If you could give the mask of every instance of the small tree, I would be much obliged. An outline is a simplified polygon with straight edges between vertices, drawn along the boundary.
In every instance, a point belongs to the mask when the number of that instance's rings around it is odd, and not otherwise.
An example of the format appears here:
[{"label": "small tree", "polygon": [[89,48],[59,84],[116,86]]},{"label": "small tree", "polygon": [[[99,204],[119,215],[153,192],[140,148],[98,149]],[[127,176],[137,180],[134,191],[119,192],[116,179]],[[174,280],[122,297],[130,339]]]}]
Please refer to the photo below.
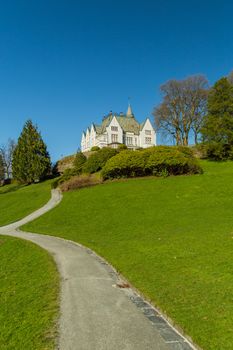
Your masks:
[{"label": "small tree", "polygon": [[230,83],[227,78],[223,78],[216,82],[213,88],[211,89],[208,100],[208,113],[204,120],[204,124],[202,130],[203,140],[209,147],[209,155],[210,157],[222,159],[223,158],[227,158],[231,155],[232,151],[233,143],[233,87]]},{"label": "small tree", "polygon": [[25,124],[17,144],[13,153],[13,161],[12,165],[13,171],[13,177],[19,181],[23,183],[31,183],[42,180],[45,176],[49,174],[51,170],[51,166],[50,157],[46,145],[43,140],[36,126],[35,127],[30,119]]},{"label": "small tree", "polygon": [[85,155],[81,152],[80,151],[76,153],[76,156],[73,164],[76,172],[77,174],[81,174],[83,166],[85,163],[87,159]]},{"label": "small tree", "polygon": [[8,142],[0,147],[0,153],[2,157],[4,165],[5,172],[6,178],[10,179],[12,171],[12,165],[13,153],[16,145],[14,140],[10,139],[9,138]]},{"label": "small tree", "polygon": [[0,185],[3,181],[5,176],[4,164],[3,159],[1,153],[0,156]]}]

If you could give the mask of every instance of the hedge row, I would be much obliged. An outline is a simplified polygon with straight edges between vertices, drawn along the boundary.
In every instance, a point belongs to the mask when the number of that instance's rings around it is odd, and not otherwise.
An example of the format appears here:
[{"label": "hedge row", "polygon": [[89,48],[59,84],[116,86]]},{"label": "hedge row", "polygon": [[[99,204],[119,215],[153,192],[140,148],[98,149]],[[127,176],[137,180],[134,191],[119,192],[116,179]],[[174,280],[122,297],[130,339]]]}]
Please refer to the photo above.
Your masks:
[{"label": "hedge row", "polygon": [[125,177],[135,177],[153,175],[158,176],[162,176],[188,174],[193,174],[202,173],[202,170],[197,161],[194,157],[191,149],[184,147],[156,146],[158,147],[152,147],[144,150],[132,151],[127,150],[121,152],[107,161],[106,165],[103,168],[101,173],[104,180]]}]

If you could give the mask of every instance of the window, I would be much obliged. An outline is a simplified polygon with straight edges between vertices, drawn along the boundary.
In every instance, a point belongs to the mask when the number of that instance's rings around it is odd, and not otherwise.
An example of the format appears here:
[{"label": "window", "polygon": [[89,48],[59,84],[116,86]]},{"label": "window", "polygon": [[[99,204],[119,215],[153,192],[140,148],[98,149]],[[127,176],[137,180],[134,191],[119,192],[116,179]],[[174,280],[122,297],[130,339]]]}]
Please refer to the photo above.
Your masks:
[{"label": "window", "polygon": [[151,135],[151,130],[145,130],[145,135]]},{"label": "window", "polygon": [[133,137],[126,137],[126,144],[128,145],[132,145],[133,143]]},{"label": "window", "polygon": [[147,144],[151,144],[152,139],[150,138],[152,137],[146,137],[145,140],[146,145]]},{"label": "window", "polygon": [[118,131],[118,127],[116,126],[111,126],[111,131]]},{"label": "window", "polygon": [[118,142],[118,135],[117,134],[113,134],[112,133],[111,138],[112,143],[117,142]]},{"label": "window", "polygon": [[137,147],[137,138],[135,138],[135,144]]}]

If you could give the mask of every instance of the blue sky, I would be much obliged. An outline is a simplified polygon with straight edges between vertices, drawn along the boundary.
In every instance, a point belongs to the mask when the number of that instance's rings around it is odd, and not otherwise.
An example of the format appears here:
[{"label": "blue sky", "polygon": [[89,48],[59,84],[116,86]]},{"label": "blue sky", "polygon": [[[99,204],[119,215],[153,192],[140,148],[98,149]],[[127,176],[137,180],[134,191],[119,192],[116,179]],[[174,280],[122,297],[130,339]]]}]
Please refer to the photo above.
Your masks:
[{"label": "blue sky", "polygon": [[79,146],[81,133],[91,122],[100,122],[103,115],[112,110],[117,112],[126,111],[129,95],[136,118],[140,121],[151,114],[153,108],[160,100],[159,85],[172,78],[180,79],[193,74],[205,74],[211,84],[222,76],[227,75],[233,68],[233,28],[232,24],[233,2],[224,0],[220,1],[198,0],[143,0],[42,0],[38,1],[22,0],[0,1],[0,144],[6,142],[9,137],[17,139],[25,121],[30,118],[37,124],[47,145],[53,161],[64,155],[74,153]]}]

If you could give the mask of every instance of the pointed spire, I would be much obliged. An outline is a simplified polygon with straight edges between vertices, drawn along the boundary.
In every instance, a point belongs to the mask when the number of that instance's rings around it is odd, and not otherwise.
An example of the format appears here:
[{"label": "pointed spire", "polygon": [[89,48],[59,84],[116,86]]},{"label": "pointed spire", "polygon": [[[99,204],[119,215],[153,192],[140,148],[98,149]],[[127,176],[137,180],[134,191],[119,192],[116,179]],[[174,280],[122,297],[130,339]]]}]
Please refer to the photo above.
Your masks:
[{"label": "pointed spire", "polygon": [[128,117],[134,117],[134,115],[132,111],[132,108],[130,102],[128,102],[128,107],[126,115]]}]

